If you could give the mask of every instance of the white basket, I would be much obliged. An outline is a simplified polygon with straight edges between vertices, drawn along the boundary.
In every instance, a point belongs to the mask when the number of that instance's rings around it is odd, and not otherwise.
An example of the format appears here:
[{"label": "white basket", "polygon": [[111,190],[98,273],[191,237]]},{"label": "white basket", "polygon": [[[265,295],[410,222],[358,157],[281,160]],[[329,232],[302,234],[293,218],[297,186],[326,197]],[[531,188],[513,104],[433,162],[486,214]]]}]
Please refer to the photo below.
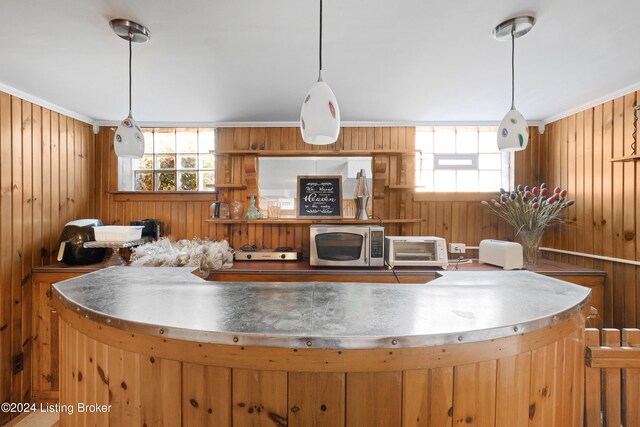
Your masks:
[{"label": "white basket", "polygon": [[145,226],[93,226],[96,242],[127,242],[137,240],[141,238],[142,230]]}]

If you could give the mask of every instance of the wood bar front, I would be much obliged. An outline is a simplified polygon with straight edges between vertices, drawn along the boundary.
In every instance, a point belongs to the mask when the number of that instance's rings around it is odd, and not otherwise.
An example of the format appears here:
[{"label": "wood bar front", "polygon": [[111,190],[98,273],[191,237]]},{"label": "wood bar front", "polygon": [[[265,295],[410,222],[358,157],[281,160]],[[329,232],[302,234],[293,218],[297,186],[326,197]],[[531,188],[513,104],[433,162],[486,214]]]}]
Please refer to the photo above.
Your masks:
[{"label": "wood bar front", "polygon": [[[92,319],[81,310],[72,308],[57,294],[53,303],[60,316],[60,382],[61,426],[109,425],[190,426],[441,426],[468,425],[493,426],[581,426],[583,417],[585,307],[542,328],[481,341],[419,346],[353,349],[300,347],[291,348],[225,344],[170,338],[170,332],[143,333]],[[97,405],[105,411],[83,412],[79,410],[78,403]]]}]

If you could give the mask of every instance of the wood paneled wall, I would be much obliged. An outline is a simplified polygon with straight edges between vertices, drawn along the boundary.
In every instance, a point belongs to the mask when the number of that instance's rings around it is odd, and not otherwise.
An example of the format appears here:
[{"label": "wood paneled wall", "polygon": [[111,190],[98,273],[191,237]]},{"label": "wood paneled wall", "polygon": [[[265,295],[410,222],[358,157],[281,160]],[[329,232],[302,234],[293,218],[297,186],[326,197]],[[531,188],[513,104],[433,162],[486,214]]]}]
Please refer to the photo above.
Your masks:
[{"label": "wood paneled wall", "polygon": [[[219,152],[243,150],[243,154],[229,154],[218,157],[217,182],[228,184],[246,184],[248,189],[223,189],[216,195],[117,194],[117,161],[112,144],[115,128],[101,128],[97,137],[96,182],[100,196],[97,202],[97,214],[105,223],[126,224],[132,219],[159,218],[165,223],[166,233],[176,238],[208,237],[219,240],[226,239],[235,249],[248,243],[267,248],[289,246],[303,249],[304,255],[308,254],[308,225],[228,225],[206,224],[210,202],[219,198],[225,201],[240,200],[245,203],[253,189],[255,177],[249,171],[247,164],[253,164],[261,151],[299,151],[301,156],[310,150],[360,152],[364,155],[373,153],[375,169],[383,172],[374,172],[374,189],[373,214],[382,218],[418,218],[423,221],[415,224],[386,225],[386,235],[433,235],[445,237],[449,241],[462,242],[468,245],[478,245],[483,238],[513,239],[512,230],[481,206],[477,197],[467,201],[457,201],[454,195],[435,201],[416,201],[412,189],[389,188],[389,186],[412,185],[415,181],[415,127],[370,127],[366,128],[343,128],[335,145],[311,147],[303,142],[298,128],[219,128],[215,148]],[[516,176],[518,182],[533,182],[538,176],[535,158],[539,144],[537,128],[532,128],[530,149],[516,155]]]},{"label": "wood paneled wall", "polygon": [[[95,204],[94,179],[94,136],[90,125],[78,121],[4,93],[0,93],[0,323],[0,401],[28,401],[30,389],[30,345],[35,338],[31,333],[31,296],[30,275],[32,266],[51,264],[57,252],[57,240],[63,224],[72,219],[93,217]],[[24,368],[14,376],[12,370],[12,358],[24,353]],[[0,424],[8,418],[8,413],[0,412]]]},{"label": "wood paneled wall", "polygon": [[[633,136],[634,107],[640,100],[639,91],[626,95],[547,125],[542,141],[539,154],[542,175],[552,187],[557,185],[568,189],[571,198],[575,198],[576,204],[568,210],[569,223],[557,228],[556,232],[547,234],[543,244],[549,247],[632,260],[640,260],[640,241],[638,237],[640,222],[640,162],[612,163],[611,158],[630,155]],[[640,323],[640,267],[565,255],[550,255],[551,258],[605,270],[607,274],[605,289],[605,327],[638,327]]]}]

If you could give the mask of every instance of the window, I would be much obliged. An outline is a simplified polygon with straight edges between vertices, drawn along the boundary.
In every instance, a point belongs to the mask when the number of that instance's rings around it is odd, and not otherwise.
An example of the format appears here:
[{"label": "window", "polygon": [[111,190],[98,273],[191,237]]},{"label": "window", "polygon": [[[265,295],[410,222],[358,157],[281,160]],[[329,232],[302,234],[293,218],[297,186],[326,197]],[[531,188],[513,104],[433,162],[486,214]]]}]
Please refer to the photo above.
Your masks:
[{"label": "window", "polygon": [[416,131],[416,147],[417,151],[416,166],[416,183],[418,192],[495,192],[500,188],[511,189],[513,178],[512,168],[513,160],[513,153],[502,153],[498,150],[496,133],[498,128],[488,127],[419,127]]},{"label": "window", "polygon": [[215,129],[144,128],[145,150],[144,156],[140,160],[119,159],[119,191],[125,191],[214,191],[215,181]]}]

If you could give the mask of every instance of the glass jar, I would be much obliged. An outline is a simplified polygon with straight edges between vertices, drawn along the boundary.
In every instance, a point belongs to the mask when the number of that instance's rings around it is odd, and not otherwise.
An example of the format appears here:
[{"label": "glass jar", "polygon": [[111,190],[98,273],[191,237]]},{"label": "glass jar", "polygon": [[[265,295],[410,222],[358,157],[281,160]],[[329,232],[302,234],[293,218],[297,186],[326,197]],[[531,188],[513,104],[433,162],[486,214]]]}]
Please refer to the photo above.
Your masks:
[{"label": "glass jar", "polygon": [[222,219],[228,219],[230,215],[230,209],[229,204],[225,203],[226,202],[222,202],[220,203],[219,212],[219,218]]},{"label": "glass jar", "polygon": [[232,202],[231,201],[230,211],[231,219],[240,219],[242,218],[243,210],[243,206],[242,202],[236,200]]},{"label": "glass jar", "polygon": [[276,200],[270,200],[272,201],[268,201],[268,205],[267,212],[268,218],[276,219],[280,217],[280,211],[281,209],[280,202]]}]

